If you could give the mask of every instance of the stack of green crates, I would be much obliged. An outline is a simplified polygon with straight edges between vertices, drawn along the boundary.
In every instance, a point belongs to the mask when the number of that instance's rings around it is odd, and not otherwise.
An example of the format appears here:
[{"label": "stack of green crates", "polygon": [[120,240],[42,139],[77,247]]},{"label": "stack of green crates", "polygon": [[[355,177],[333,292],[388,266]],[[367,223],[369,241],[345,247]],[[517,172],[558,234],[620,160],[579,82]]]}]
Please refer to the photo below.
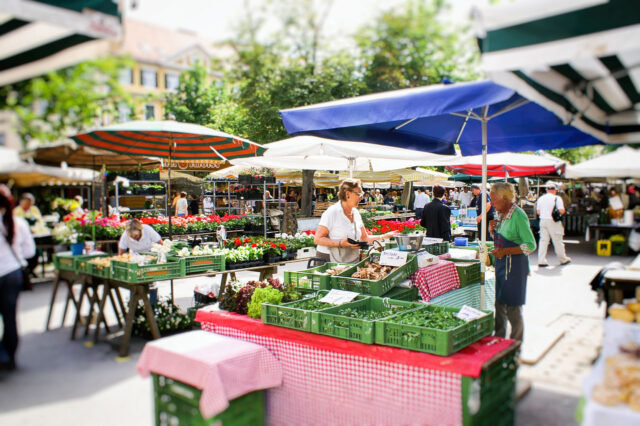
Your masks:
[{"label": "stack of green crates", "polygon": [[196,388],[160,375],[153,374],[154,395],[155,403],[155,426],[213,426],[222,425],[226,426],[265,425],[264,391],[252,392],[231,401],[228,408],[224,412],[205,420],[199,410],[199,403],[202,391]]},{"label": "stack of green crates", "polygon": [[94,258],[108,256],[107,254],[103,254],[73,255],[70,253],[63,253],[59,254],[54,254],[53,259],[54,265],[56,269],[82,273],[89,273],[88,261]]},{"label": "stack of green crates", "polygon": [[330,281],[331,276],[325,273],[326,270],[338,265],[337,263],[328,262],[323,265],[310,269],[299,271],[284,271],[284,284],[289,285],[298,289],[319,290],[326,290],[331,288]]},{"label": "stack of green crates", "polygon": [[463,425],[468,426],[483,425],[510,426],[515,423],[516,391],[516,376],[518,368],[517,357],[518,353],[516,348],[483,369],[480,377],[476,379],[467,377],[462,377]]},{"label": "stack of green crates", "polygon": [[167,256],[167,260],[172,261],[178,261],[183,258],[185,264],[185,274],[188,275],[211,271],[225,271],[225,255],[204,255],[202,256],[187,256],[183,257],[175,256]]}]

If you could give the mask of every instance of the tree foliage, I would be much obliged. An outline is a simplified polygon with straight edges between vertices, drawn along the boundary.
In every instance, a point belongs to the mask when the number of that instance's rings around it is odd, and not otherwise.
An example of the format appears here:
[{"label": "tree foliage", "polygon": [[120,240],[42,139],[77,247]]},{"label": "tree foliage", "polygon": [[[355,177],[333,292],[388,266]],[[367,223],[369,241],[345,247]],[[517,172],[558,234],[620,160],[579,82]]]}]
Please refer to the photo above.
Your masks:
[{"label": "tree foliage", "polygon": [[179,85],[176,92],[168,94],[165,99],[165,119],[173,118],[177,121],[182,122],[197,124],[205,126],[211,125],[213,120],[211,112],[216,103],[214,92],[208,81],[208,74],[206,69],[201,63],[196,63],[193,68],[182,73],[179,78]]},{"label": "tree foliage", "polygon": [[132,100],[128,93],[122,89],[118,79],[120,70],[130,64],[127,59],[105,58],[82,63],[78,65],[49,73],[44,76],[32,79],[22,83],[4,87],[2,91],[4,106],[15,112],[17,117],[17,130],[24,144],[33,139],[43,142],[55,141],[99,124],[107,117],[116,116],[119,105],[125,104],[132,108]]}]

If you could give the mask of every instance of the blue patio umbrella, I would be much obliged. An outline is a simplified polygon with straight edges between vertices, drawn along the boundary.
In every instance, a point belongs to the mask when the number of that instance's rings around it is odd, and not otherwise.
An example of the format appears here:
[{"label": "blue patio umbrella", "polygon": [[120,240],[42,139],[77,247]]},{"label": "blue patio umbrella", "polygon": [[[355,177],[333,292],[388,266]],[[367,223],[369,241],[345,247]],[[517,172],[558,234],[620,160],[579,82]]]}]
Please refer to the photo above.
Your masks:
[{"label": "blue patio umbrella", "polygon": [[[431,86],[386,92],[280,111],[286,129],[290,135],[308,134],[336,139],[368,142],[423,151],[453,154],[457,143],[463,155],[483,154],[483,192],[486,188],[487,175],[486,152],[517,152],[543,149],[568,148],[601,143],[597,139],[571,126],[564,125],[555,114],[521,96],[512,89],[485,80],[473,82]],[[484,249],[486,238],[486,214],[483,213],[481,237]],[[483,212],[487,205],[483,197]]]}]

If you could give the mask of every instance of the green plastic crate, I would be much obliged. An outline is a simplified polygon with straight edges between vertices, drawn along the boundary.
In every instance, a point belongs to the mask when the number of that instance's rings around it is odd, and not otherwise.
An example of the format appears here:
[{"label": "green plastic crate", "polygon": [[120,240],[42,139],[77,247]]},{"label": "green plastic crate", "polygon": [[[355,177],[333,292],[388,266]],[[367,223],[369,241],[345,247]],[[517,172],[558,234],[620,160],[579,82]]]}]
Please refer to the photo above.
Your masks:
[{"label": "green plastic crate", "polygon": [[92,254],[94,255],[89,255],[77,256],[76,263],[76,270],[78,273],[91,274],[91,267],[89,261],[95,258],[108,257],[108,254]]},{"label": "green plastic crate", "polygon": [[172,379],[159,375],[153,374],[155,413],[156,426],[178,426],[182,425],[195,426],[234,426],[255,425],[260,426],[265,424],[264,391],[258,391],[246,394],[231,401],[228,408],[223,412],[209,419],[204,419],[199,409],[199,402],[202,391],[196,388]]},{"label": "green plastic crate", "polygon": [[[481,318],[466,323],[450,330],[443,330],[393,323],[393,317],[378,321],[375,328],[377,344],[430,353],[443,356],[448,356],[462,349],[483,337],[491,334],[494,328],[494,318],[491,311],[482,311],[489,314]],[[456,313],[461,309],[429,305],[416,309],[416,311],[443,310]]]},{"label": "green plastic crate", "polygon": [[107,266],[99,265],[94,263],[88,262],[87,265],[89,275],[110,279],[112,276],[112,265]]},{"label": "green plastic crate", "polygon": [[188,275],[210,271],[225,271],[225,255],[205,255],[203,256],[187,256],[183,257],[175,256],[167,256],[167,261],[179,261],[183,259],[185,263],[185,274]]},{"label": "green plastic crate", "polygon": [[297,288],[317,290],[327,290],[331,288],[330,281],[331,276],[326,274],[322,274],[323,272],[332,267],[339,264],[330,262],[311,269],[294,272],[295,271],[284,271],[284,284]]},{"label": "green plastic crate", "polygon": [[519,351],[515,349],[495,361],[483,370],[479,378],[462,377],[463,425],[467,426],[488,424],[509,426],[514,424],[516,400],[516,378],[518,366],[516,358]]},{"label": "green plastic crate", "polygon": [[67,254],[54,254],[53,259],[55,268],[59,270],[75,271],[75,257],[69,253]]},{"label": "green plastic crate", "polygon": [[621,241],[611,240],[611,253],[612,255],[621,256],[626,254],[627,248],[627,242],[625,241]]},{"label": "green plastic crate", "polygon": [[176,261],[168,261],[165,263],[150,263],[143,266],[133,262],[112,261],[112,278],[119,281],[131,283],[142,283],[185,277],[185,262],[183,258]]},{"label": "green plastic crate", "polygon": [[369,312],[378,312],[386,310],[393,306],[400,306],[408,308],[417,308],[422,304],[397,300],[393,300],[374,297],[367,298],[320,311],[316,315],[312,317],[312,332],[373,345],[375,341],[375,328],[376,320],[370,320],[347,317],[339,314],[341,310],[348,308],[353,310]]},{"label": "green plastic crate", "polygon": [[406,301],[413,302],[419,300],[418,292],[418,288],[414,286],[409,287],[395,287],[393,288],[382,296],[381,297],[390,299]]},{"label": "green plastic crate", "polygon": [[447,242],[441,242],[439,243],[434,243],[426,245],[423,246],[424,250],[429,253],[433,255],[439,255],[448,253],[449,245]]},{"label": "green plastic crate", "polygon": [[[312,331],[312,317],[316,316],[318,311],[305,310],[297,307],[300,300],[279,305],[275,305],[263,303],[261,309],[261,319],[263,323],[310,332]],[[304,300],[311,298],[319,299],[326,295],[329,291],[318,291],[316,295],[303,299]],[[356,300],[364,298],[363,296],[358,296]],[[333,308],[329,304],[328,307],[321,310]]]},{"label": "green plastic crate", "polygon": [[460,288],[467,286],[472,284],[481,282],[482,278],[480,261],[473,259],[460,259],[448,258],[447,261],[451,261],[455,263],[456,268],[460,281]]},{"label": "green plastic crate", "polygon": [[341,273],[331,277],[331,288],[354,291],[375,296],[382,296],[398,284],[403,281],[417,271],[417,259],[415,255],[408,254],[407,263],[380,280],[371,280],[356,278],[350,276],[357,271],[357,267],[363,267],[367,261],[377,261],[380,255],[374,254],[373,255]]}]

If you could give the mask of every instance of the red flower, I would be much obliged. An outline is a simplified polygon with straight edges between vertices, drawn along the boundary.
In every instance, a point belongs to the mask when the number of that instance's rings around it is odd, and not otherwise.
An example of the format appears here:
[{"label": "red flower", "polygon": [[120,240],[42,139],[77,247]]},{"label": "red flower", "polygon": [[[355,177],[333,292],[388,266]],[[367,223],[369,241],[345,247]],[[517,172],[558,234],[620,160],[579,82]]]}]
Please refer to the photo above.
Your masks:
[{"label": "red flower", "polygon": [[281,243],[280,242],[279,247],[280,249],[284,250],[286,249],[286,245]]},{"label": "red flower", "polygon": [[239,238],[236,238],[234,241],[234,243],[238,246],[240,246],[242,243]]},{"label": "red flower", "polygon": [[271,243],[271,247],[274,248],[278,247],[277,246],[275,243]]},{"label": "red flower", "polygon": [[251,246],[252,248],[257,247],[257,244],[256,243],[252,243]]},{"label": "red flower", "polygon": [[252,240],[249,238],[245,238],[244,241],[244,243],[248,243]]}]

